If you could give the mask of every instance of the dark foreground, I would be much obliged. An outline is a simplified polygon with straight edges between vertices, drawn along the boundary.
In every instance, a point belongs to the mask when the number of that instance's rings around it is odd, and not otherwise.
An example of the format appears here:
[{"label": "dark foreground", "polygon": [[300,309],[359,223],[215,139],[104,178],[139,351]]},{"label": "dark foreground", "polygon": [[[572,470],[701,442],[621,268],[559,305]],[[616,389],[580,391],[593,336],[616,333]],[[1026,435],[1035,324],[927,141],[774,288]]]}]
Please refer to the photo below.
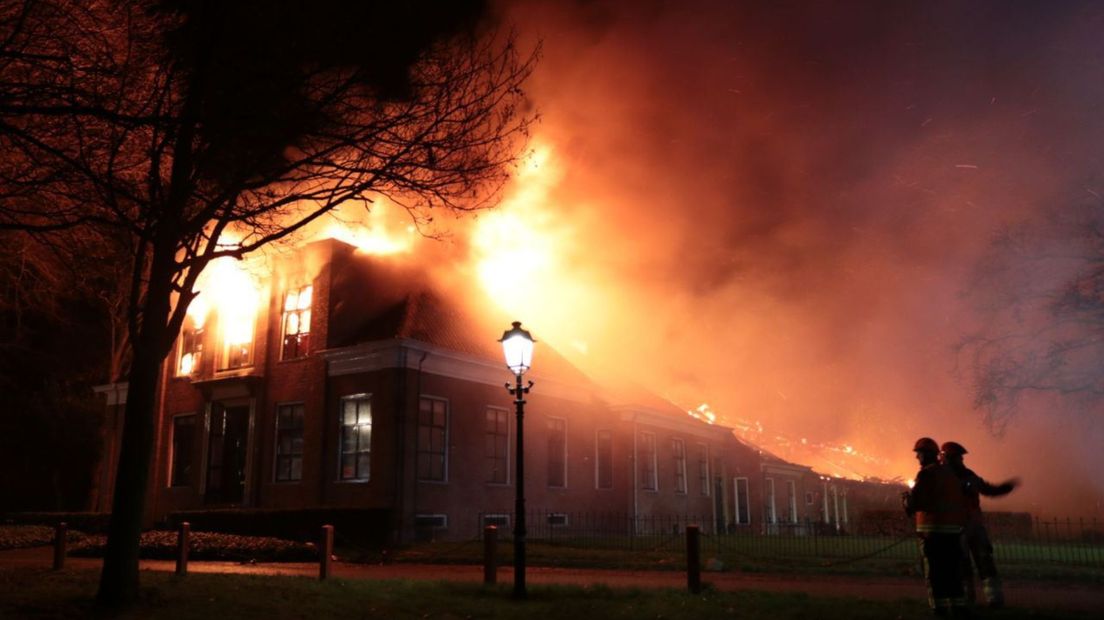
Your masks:
[{"label": "dark foreground", "polygon": [[[500,570],[498,586],[483,586],[480,566],[335,564],[335,579],[319,583],[314,564],[241,564],[221,562],[192,562],[188,577],[172,576],[172,562],[143,560],[142,599],[124,618],[362,618],[586,618],[693,618],[734,617],[754,619],[819,618],[928,618],[923,584],[916,578],[841,578],[720,573],[703,573],[707,587],[700,596],[685,593],[685,575],[672,571],[626,571],[529,568],[530,598],[523,602],[510,600],[511,570]],[[66,570],[48,571],[49,557],[41,548],[0,553],[0,618],[64,618],[97,615],[91,604],[98,577],[99,560],[69,558]],[[976,610],[978,618],[1099,618],[1104,611],[1104,590],[1094,585],[1069,586],[1013,582],[1008,587],[1009,610]]]}]

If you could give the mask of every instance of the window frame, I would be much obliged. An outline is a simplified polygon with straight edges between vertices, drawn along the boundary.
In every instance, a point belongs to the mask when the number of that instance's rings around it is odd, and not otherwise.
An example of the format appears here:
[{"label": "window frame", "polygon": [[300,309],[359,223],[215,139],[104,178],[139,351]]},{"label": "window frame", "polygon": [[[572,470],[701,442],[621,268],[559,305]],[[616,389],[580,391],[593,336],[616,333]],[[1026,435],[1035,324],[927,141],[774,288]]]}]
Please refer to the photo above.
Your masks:
[{"label": "window frame", "polygon": [[[185,323],[178,338],[178,345],[173,377],[178,378],[186,378],[198,376],[203,361],[205,326],[196,327],[194,319],[190,316],[185,318]],[[192,369],[188,373],[182,372],[181,366],[186,355],[193,355]],[[193,347],[187,349],[189,341]]]},{"label": "window frame", "polygon": [[[301,483],[303,478],[303,464],[305,452],[305,422],[306,418],[305,403],[301,401],[292,401],[288,402],[281,402],[276,404],[274,425],[275,431],[273,457],[273,474],[272,481],[277,484],[288,484]],[[281,434],[285,432],[298,430],[301,447],[299,453],[281,454]],[[288,429],[280,427],[280,411],[285,408],[298,408],[300,413],[299,426]],[[283,479],[280,476],[280,463],[282,458],[290,459],[293,463],[295,458],[299,458],[299,477]],[[289,467],[289,477],[293,470]]]},{"label": "window frame", "polygon": [[[736,525],[750,525],[752,521],[750,498],[750,486],[748,477],[735,477],[733,480],[734,488],[735,511],[734,516]],[[741,521],[741,506],[744,506],[744,514],[746,517],[746,521]],[[741,494],[740,484],[741,480],[743,483],[743,493]],[[741,503],[741,495],[744,499]]]},{"label": "window frame", "polygon": [[[641,445],[638,451],[641,459],[640,468],[641,475],[640,488],[643,490],[657,492],[659,491],[658,478],[658,469],[656,443],[656,438],[655,433],[651,432],[641,431],[639,434],[641,441]],[[644,444],[650,445],[650,458],[646,458],[644,454]],[[648,473],[651,479],[651,486],[648,486],[647,476],[643,474]]]},{"label": "window frame", "polygon": [[710,455],[709,445],[698,441],[697,445],[699,449],[698,455],[698,473],[700,488],[700,495],[706,497],[711,496],[710,471],[710,465],[709,461]]},{"label": "window frame", "polygon": [[778,523],[776,505],[776,487],[774,477],[764,477],[765,486],[764,493],[764,507],[768,512],[766,521],[770,525],[774,525]]},{"label": "window frame", "polygon": [[[285,290],[280,310],[280,323],[279,360],[284,361],[302,359],[309,356],[311,344],[311,323],[313,319],[313,306],[314,302],[313,283],[309,283],[294,288],[290,287]],[[289,315],[297,315],[297,328],[294,355],[288,355],[288,331]],[[310,290],[310,304],[305,308],[300,307],[300,299],[302,294],[306,290]],[[293,291],[296,296],[296,308],[288,310],[288,300]],[[304,314],[307,319],[307,328],[305,333],[302,329]],[[306,344],[302,343],[305,335]]]},{"label": "window frame", "polygon": [[787,486],[789,517],[788,522],[792,524],[798,523],[797,496],[796,481],[790,478],[787,482]]},{"label": "window frame", "polygon": [[[415,472],[416,480],[421,483],[432,483],[447,484],[449,480],[449,432],[450,402],[445,398],[427,395],[420,395],[419,400],[419,406],[418,410]],[[422,404],[427,401],[433,403],[440,403],[444,405],[444,417],[443,424],[440,428],[442,445],[439,453],[428,450],[423,444],[422,437],[422,429],[428,428],[431,432],[439,427],[432,423],[435,413],[431,406],[430,412],[431,424],[427,427],[423,425],[422,415],[423,413]],[[433,458],[439,458],[441,467],[441,478],[423,477],[422,466],[422,459],[423,455]]]},{"label": "window frame", "polygon": [[[373,424],[372,399],[372,393],[361,393],[343,396],[339,399],[338,422],[339,429],[337,450],[338,454],[336,476],[339,483],[354,483],[363,484],[371,481],[372,468],[371,463],[372,453],[371,444],[373,435],[372,428]],[[359,429],[357,436],[357,450],[348,453],[354,455],[354,477],[343,477],[344,470],[343,461],[346,454],[344,449],[345,439],[345,428],[350,425],[344,425],[346,403],[352,401],[363,401],[367,403],[368,409],[368,424],[360,424],[360,411],[357,412],[357,424],[351,425],[355,427],[368,426],[368,450],[361,449]],[[361,454],[367,454],[368,472],[364,477],[359,477],[359,462]]]},{"label": "window frame", "polygon": [[[546,416],[546,473],[546,484],[547,488],[564,489],[568,488],[567,463],[567,419],[559,417]],[[553,456],[554,452],[553,439],[557,430],[562,439],[559,448],[559,468],[554,468]],[[561,484],[553,484],[552,475],[558,469]],[[554,431],[553,427],[556,422],[560,427]]]},{"label": "window frame", "polygon": [[[595,432],[595,489],[602,490],[609,490],[613,488],[613,466],[614,462],[613,451],[613,431],[609,429],[597,429]],[[602,443],[602,434],[605,434],[609,451],[606,467],[608,478],[608,485],[604,486],[602,484],[603,461],[601,449]]]},{"label": "window frame", "polygon": [[686,465],[686,452],[685,441],[681,438],[676,437],[671,440],[672,457],[674,462],[674,493],[683,495],[687,494],[688,488]]},{"label": "window frame", "polygon": [[[511,434],[511,418],[509,410],[505,408],[489,405],[484,408],[484,425],[483,429],[484,443],[484,455],[485,463],[490,462],[497,463],[499,459],[497,455],[487,455],[487,441],[489,437],[502,437],[504,441],[504,453],[501,458],[504,481],[490,480],[490,473],[496,470],[493,466],[485,470],[484,484],[496,486],[511,486],[511,456],[510,452],[511,448],[510,438]],[[505,432],[501,435],[488,433],[487,418],[488,413],[494,411],[497,417],[500,413],[505,421]],[[495,430],[499,427],[496,419]]]},{"label": "window frame", "polygon": [[[169,459],[169,474],[167,488],[187,488],[191,486],[194,475],[195,455],[197,435],[199,431],[198,416],[196,412],[183,412],[171,416],[171,435],[169,443],[170,450]],[[187,479],[182,482],[177,481],[178,467],[178,458],[177,439],[178,433],[177,420],[191,417],[191,443],[190,450],[183,451],[191,462],[188,468]]]}]

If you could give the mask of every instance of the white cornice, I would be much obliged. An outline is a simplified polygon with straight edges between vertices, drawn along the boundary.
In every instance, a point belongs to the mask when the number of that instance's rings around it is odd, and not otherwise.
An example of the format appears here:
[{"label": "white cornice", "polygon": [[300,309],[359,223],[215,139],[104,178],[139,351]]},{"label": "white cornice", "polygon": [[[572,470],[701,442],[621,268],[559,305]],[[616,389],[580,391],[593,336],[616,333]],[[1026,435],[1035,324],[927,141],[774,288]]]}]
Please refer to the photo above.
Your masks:
[{"label": "white cornice", "polygon": [[[512,378],[509,371],[503,365],[490,362],[482,358],[410,339],[391,339],[360,344],[321,352],[327,363],[328,376],[338,376],[363,373],[396,368],[419,369],[423,372],[488,385],[502,386]],[[533,390],[544,395],[586,403],[592,402],[592,390],[587,386],[581,387],[541,375],[538,371],[531,371],[525,378],[532,378],[535,384]]]}]

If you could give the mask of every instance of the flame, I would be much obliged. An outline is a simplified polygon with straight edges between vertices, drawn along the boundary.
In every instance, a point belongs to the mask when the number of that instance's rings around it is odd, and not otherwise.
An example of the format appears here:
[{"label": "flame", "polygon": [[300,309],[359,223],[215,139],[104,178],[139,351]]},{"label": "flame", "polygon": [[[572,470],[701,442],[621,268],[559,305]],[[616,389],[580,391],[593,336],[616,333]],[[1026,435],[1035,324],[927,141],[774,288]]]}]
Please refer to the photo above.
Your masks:
[{"label": "flame", "polygon": [[703,421],[709,424],[714,424],[717,418],[716,414],[712,410],[708,403],[703,403],[694,409],[687,412],[690,416]]},{"label": "flame", "polygon": [[519,167],[512,192],[496,210],[481,216],[476,222],[471,239],[478,279],[485,290],[501,307],[509,312],[531,316],[539,311],[552,282],[563,275],[558,273],[557,240],[552,233],[553,223],[548,203],[551,192],[560,176],[550,148],[540,143],[528,155]]},{"label": "flame", "polygon": [[915,485],[915,479],[908,479],[906,482],[908,488],[912,489]]},{"label": "flame", "polygon": [[[250,273],[242,261],[229,257],[222,257],[211,262],[197,280],[196,290],[200,292],[190,305],[187,312],[192,321],[193,329],[200,329],[205,325],[212,313],[218,316],[223,342],[227,345],[241,345],[253,342],[257,314],[261,303],[261,294],[257,278]],[[224,247],[234,247],[238,242],[234,240],[218,244]],[[183,367],[186,362],[182,360],[181,371],[186,373]]]},{"label": "flame", "polygon": [[345,221],[345,214],[339,211],[328,217],[329,223],[324,226],[321,233],[316,236],[320,239],[335,239],[355,246],[358,252],[374,255],[393,255],[412,251],[418,230],[414,224],[408,224],[401,233],[395,230],[393,209],[385,199],[379,197],[367,212],[366,219],[355,221]]}]

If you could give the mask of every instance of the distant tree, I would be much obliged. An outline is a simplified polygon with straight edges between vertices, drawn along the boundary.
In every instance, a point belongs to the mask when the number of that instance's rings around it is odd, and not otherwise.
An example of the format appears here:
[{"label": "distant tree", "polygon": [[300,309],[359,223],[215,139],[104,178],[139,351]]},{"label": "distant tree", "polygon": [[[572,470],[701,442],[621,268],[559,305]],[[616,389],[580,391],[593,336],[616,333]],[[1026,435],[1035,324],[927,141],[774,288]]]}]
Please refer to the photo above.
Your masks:
[{"label": "distant tree", "polygon": [[481,27],[482,1],[406,2],[155,0],[27,0],[0,4],[0,227],[44,233],[88,228],[127,252],[125,307],[129,353],[128,393],[111,522],[98,600],[108,606],[128,605],[138,593],[138,541],[150,467],[158,371],[181,327],[199,275],[213,259],[239,257],[288,236],[346,201],[370,202],[381,194],[416,213],[434,207],[465,211],[491,204],[531,120],[520,87],[532,68],[533,56],[519,57],[512,37]]},{"label": "distant tree", "polygon": [[981,315],[980,327],[965,336],[959,346],[961,370],[973,389],[974,403],[994,430],[1002,431],[1027,401],[1038,397],[1059,399],[1062,406],[1098,412],[1104,396],[1104,200],[1090,192],[1023,222],[1000,230],[979,266],[967,295]]},{"label": "distant tree", "polygon": [[26,233],[0,230],[0,324],[0,416],[0,470],[19,473],[0,478],[0,511],[29,510],[84,510],[93,480],[91,474],[99,453],[99,435],[103,406],[97,406],[90,387],[101,378],[107,360],[98,353],[105,349],[98,298],[87,296],[89,289],[77,286],[59,257],[51,247],[32,241]]}]

